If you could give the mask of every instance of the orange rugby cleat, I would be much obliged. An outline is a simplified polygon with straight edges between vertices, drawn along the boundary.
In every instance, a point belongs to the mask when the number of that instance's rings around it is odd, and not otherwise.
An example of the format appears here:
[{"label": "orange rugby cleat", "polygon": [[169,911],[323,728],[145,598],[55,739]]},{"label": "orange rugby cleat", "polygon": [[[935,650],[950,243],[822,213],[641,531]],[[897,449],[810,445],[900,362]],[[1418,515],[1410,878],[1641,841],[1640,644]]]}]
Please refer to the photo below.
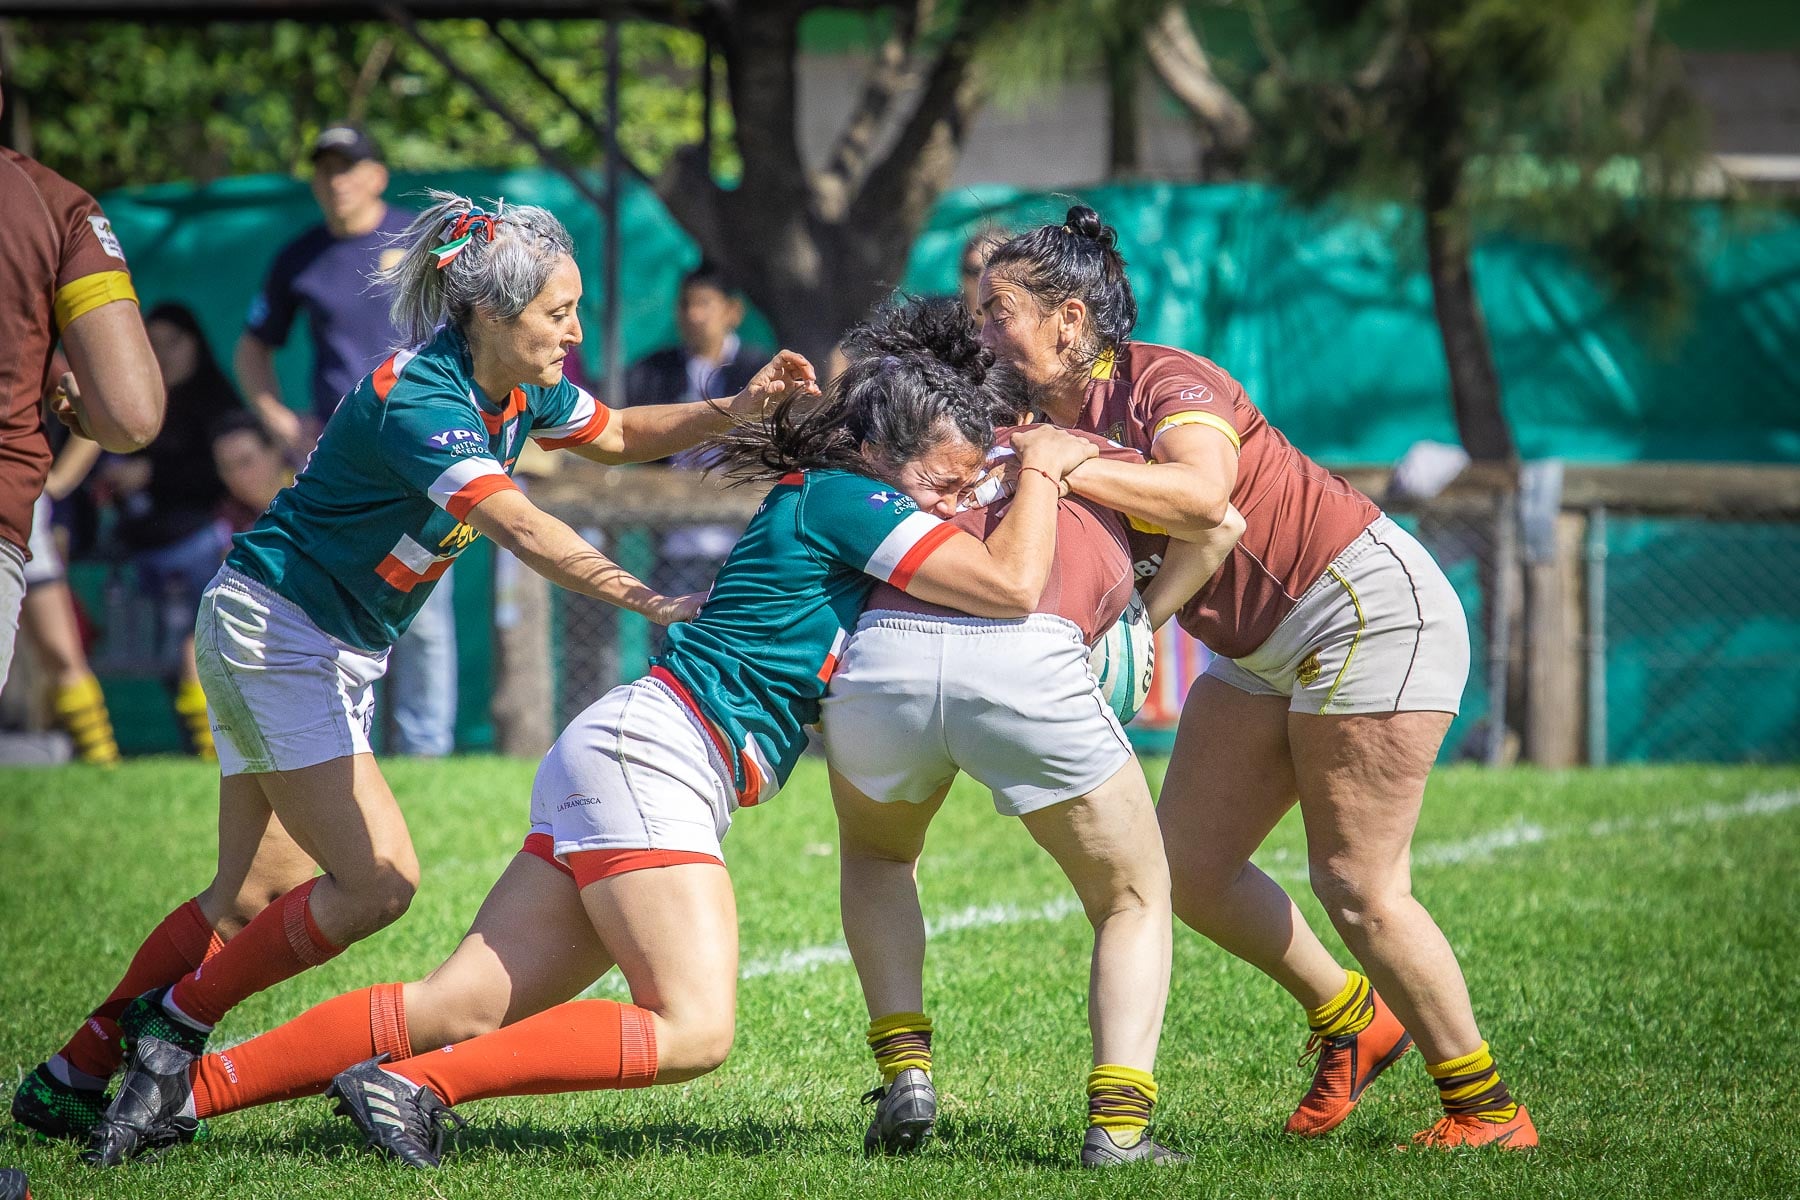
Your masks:
[{"label": "orange rugby cleat", "polygon": [[1400,1149],[1417,1148],[1450,1149],[1490,1146],[1508,1150],[1529,1150],[1538,1146],[1538,1135],[1525,1107],[1521,1104],[1512,1118],[1504,1122],[1498,1122],[1471,1115],[1443,1116],[1428,1129],[1414,1135],[1409,1146],[1403,1144]]},{"label": "orange rugby cleat", "polygon": [[1310,1036],[1300,1062],[1317,1053],[1319,1061],[1311,1085],[1285,1126],[1287,1133],[1315,1138],[1331,1131],[1350,1115],[1367,1085],[1408,1051],[1413,1040],[1377,993],[1370,993],[1375,1012],[1369,1025],[1358,1034],[1333,1037]]}]

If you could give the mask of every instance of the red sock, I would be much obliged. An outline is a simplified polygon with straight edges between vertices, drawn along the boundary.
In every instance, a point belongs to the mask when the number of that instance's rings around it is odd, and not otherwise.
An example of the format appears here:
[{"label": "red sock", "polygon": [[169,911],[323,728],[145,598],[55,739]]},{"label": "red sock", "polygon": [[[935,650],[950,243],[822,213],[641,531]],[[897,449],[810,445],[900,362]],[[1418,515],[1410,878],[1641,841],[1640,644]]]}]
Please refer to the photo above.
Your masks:
[{"label": "red sock", "polygon": [[165,917],[138,949],[120,982],[101,1005],[94,1010],[59,1053],[76,1070],[102,1079],[117,1072],[123,1057],[118,1038],[117,1018],[130,1000],[150,990],[171,984],[216,954],[225,943],[212,929],[196,900],[189,900]]},{"label": "red sock", "polygon": [[448,1104],[503,1095],[524,1095],[646,1086],[654,1081],[657,1067],[654,1026],[648,1010],[607,1000],[580,1000],[565,1003],[496,1031],[416,1057],[393,1069],[395,1074],[429,1087]]},{"label": "red sock", "polygon": [[342,949],[323,937],[306,903],[318,881],[317,877],[291,890],[262,911],[219,953],[176,983],[171,998],[181,1013],[206,1026],[213,1026],[240,1001],[336,956]]},{"label": "red sock", "polygon": [[339,1071],[381,1053],[396,1063],[411,1057],[403,1003],[403,984],[391,983],[349,993],[321,1003],[295,1019],[226,1052],[207,1054],[196,1062],[191,1074],[197,1116],[203,1118],[254,1106],[322,1092]]}]

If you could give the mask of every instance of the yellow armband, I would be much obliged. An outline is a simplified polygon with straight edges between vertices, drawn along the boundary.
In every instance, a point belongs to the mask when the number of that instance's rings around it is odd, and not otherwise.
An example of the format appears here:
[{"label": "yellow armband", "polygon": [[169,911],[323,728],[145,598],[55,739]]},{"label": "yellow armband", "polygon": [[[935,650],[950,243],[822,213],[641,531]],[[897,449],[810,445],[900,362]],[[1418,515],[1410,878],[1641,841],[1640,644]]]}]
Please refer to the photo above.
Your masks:
[{"label": "yellow armband", "polygon": [[54,301],[54,317],[58,330],[64,330],[76,319],[104,305],[121,300],[138,301],[129,273],[122,271],[104,271],[76,279],[57,291]]}]

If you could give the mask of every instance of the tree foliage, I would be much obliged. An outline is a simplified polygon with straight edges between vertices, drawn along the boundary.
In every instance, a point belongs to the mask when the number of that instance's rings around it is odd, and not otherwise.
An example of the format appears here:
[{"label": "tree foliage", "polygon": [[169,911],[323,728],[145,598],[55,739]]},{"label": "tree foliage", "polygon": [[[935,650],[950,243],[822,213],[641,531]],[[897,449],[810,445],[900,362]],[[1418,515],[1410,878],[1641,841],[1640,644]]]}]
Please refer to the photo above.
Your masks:
[{"label": "tree foliage", "polygon": [[[319,129],[350,116],[368,127],[396,170],[532,166],[537,152],[446,74],[440,65],[389,24],[147,24],[20,21],[8,29],[11,69],[7,90],[27,108],[33,156],[93,190],[176,180],[295,170]],[[622,28],[621,144],[652,171],[700,135],[702,39],[692,31],[635,21]],[[602,152],[588,125],[535,81],[482,21],[430,21],[423,27],[463,65],[507,97],[549,146],[577,164],[596,165]],[[604,83],[601,22],[529,21],[502,26],[578,104],[598,120]],[[723,169],[732,172],[729,107],[714,113]]]}]

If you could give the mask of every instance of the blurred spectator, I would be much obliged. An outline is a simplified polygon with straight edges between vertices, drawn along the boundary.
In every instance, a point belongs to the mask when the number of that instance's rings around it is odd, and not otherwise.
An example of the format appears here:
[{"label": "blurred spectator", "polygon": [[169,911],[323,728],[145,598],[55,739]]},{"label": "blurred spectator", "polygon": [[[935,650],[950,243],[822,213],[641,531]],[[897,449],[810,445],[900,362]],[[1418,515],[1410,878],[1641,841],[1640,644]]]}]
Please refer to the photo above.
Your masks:
[{"label": "blurred spectator", "polygon": [[162,420],[163,399],[121,246],[104,214],[88,194],[23,154],[0,146],[0,320],[0,684],[9,673],[25,586],[24,571],[34,508],[52,461],[41,408],[51,378],[52,350],[60,336],[73,370],[57,385],[50,407],[60,421],[82,430],[108,449],[130,451],[150,441]]},{"label": "blurred spectator", "polygon": [[[88,475],[101,454],[98,444],[86,438],[70,437],[55,459],[35,507],[29,544],[31,558],[25,568],[26,593],[20,615],[20,632],[32,653],[29,661],[48,690],[52,720],[72,741],[76,756],[86,763],[109,764],[118,762],[118,750],[104,694],[88,663],[73,595],[66,582],[63,556],[56,545],[52,505],[70,495]],[[67,363],[58,355],[52,371],[58,375],[67,370]]]},{"label": "blurred spectator", "polygon": [[958,293],[965,307],[979,327],[983,319],[978,300],[980,279],[988,255],[994,247],[1008,239],[1006,234],[993,226],[982,226],[968,237],[959,256]]},{"label": "blurred spectator", "polygon": [[180,304],[164,303],[151,310],[145,321],[169,398],[163,432],[141,453],[109,461],[103,469],[120,516],[115,535],[130,557],[140,593],[157,605],[159,614],[159,656],[167,665],[174,706],[189,751],[210,759],[213,747],[204,698],[194,661],[193,630],[199,598],[224,558],[229,536],[217,513],[226,491],[214,464],[210,429],[224,414],[242,409],[237,394],[216,361],[195,315]]},{"label": "blurred spectator", "polygon": [[254,413],[241,409],[224,415],[213,427],[211,448],[215,467],[226,492],[219,513],[232,534],[247,531],[267,508],[279,491],[293,482],[294,473],[285,460],[278,442]]},{"label": "blurred spectator", "polygon": [[[390,178],[376,146],[364,132],[346,124],[325,129],[312,144],[312,191],[325,219],[278,251],[262,292],[253,300],[235,356],[236,371],[248,401],[296,464],[305,456],[341,399],[397,346],[400,336],[389,318],[387,297],[370,286],[369,275],[397,260],[401,252],[394,242],[414,215],[388,206],[383,197]],[[436,756],[449,753],[454,743],[457,668],[452,581],[446,574],[393,650],[387,679],[396,753]],[[310,414],[299,416],[283,402],[274,366],[274,349],[286,343],[295,318],[304,310],[314,351]]]},{"label": "blurred spectator", "polygon": [[[743,346],[737,332],[744,316],[744,303],[728,286],[720,269],[704,261],[682,277],[674,306],[680,344],[652,352],[631,365],[625,378],[626,406],[728,398],[740,391],[771,355],[761,350]],[[670,595],[706,590],[734,544],[738,531],[734,526],[706,525],[677,528],[663,537],[651,586]],[[674,456],[667,465],[689,469],[703,469],[712,463],[714,450],[704,445]]]}]

